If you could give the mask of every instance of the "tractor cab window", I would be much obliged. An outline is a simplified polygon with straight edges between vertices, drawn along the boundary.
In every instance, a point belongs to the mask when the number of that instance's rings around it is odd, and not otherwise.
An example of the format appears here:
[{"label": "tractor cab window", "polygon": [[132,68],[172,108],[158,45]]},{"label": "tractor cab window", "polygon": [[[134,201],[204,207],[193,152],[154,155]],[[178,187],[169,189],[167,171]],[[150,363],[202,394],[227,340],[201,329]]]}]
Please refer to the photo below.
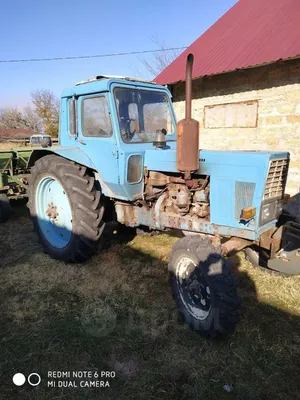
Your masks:
[{"label": "tractor cab window", "polygon": [[[69,122],[69,136],[75,136],[77,132],[76,133],[77,125],[77,100],[74,100],[75,102],[74,104],[73,100],[74,99],[70,99],[68,103],[69,105],[69,116],[68,114]],[[75,116],[74,114],[75,112]],[[76,120],[75,118],[76,116]]]},{"label": "tractor cab window", "polygon": [[139,142],[154,142],[157,132],[161,131],[165,133],[167,140],[171,140],[170,136],[175,132],[171,114],[169,98],[166,93],[155,91],[126,88],[115,88],[114,93],[121,136],[124,142],[128,143]]},{"label": "tractor cab window", "polygon": [[110,137],[112,134],[112,127],[111,120],[108,108],[108,104],[107,100],[105,96],[94,96],[86,98],[82,101],[82,130],[83,136],[104,137]]}]

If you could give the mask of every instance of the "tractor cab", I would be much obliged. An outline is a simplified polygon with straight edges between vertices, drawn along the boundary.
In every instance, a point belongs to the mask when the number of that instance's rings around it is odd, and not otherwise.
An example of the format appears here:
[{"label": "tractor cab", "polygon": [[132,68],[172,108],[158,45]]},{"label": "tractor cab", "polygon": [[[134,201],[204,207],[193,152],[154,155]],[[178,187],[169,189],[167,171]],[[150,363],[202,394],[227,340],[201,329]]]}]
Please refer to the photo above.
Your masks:
[{"label": "tractor cab", "polygon": [[59,142],[60,146],[75,146],[87,155],[93,162],[94,168],[101,172],[101,177],[109,195],[124,200],[134,200],[138,198],[142,198],[144,163],[147,150],[156,148],[175,149],[176,143],[176,121],[169,90],[164,86],[159,86],[152,82],[124,77],[99,76],[77,83],[74,88],[65,90],[62,95],[61,106],[61,113]]}]

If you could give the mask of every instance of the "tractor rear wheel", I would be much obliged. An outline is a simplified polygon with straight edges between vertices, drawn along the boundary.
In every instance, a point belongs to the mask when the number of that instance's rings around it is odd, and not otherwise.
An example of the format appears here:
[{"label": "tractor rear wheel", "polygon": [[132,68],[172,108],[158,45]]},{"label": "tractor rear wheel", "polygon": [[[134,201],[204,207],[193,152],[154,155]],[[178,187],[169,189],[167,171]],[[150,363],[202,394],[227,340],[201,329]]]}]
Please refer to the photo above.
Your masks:
[{"label": "tractor rear wheel", "polygon": [[95,178],[89,175],[86,168],[66,159],[53,155],[47,155],[37,161],[31,171],[28,194],[30,199],[28,203],[35,230],[45,251],[53,258],[69,262],[82,262],[87,260],[96,249],[104,229],[103,214],[104,208],[100,203],[101,192],[95,188]]},{"label": "tractor rear wheel", "polygon": [[9,200],[6,194],[4,193],[0,193],[0,223],[5,222],[7,221],[11,214],[11,208]]},{"label": "tractor rear wheel", "polygon": [[240,299],[237,294],[236,283],[235,279],[231,272],[229,261],[222,257],[220,248],[214,246],[209,238],[192,236],[179,239],[174,245],[170,255],[169,268],[170,275],[169,279],[173,296],[175,300],[180,313],[191,328],[197,330],[202,335],[208,337],[216,337],[233,331],[240,318]]}]

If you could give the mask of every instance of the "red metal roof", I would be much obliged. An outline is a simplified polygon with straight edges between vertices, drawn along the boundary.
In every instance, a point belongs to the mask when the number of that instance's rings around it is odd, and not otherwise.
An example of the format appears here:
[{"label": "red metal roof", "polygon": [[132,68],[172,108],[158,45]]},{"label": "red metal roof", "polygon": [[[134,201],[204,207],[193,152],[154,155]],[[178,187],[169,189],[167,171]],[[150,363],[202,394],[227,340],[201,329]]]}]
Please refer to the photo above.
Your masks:
[{"label": "red metal roof", "polygon": [[185,68],[186,58],[189,53],[194,53],[193,78],[221,73],[277,61],[283,59],[300,56],[300,0],[241,0],[226,13],[153,80],[160,84],[168,84],[185,80]]}]

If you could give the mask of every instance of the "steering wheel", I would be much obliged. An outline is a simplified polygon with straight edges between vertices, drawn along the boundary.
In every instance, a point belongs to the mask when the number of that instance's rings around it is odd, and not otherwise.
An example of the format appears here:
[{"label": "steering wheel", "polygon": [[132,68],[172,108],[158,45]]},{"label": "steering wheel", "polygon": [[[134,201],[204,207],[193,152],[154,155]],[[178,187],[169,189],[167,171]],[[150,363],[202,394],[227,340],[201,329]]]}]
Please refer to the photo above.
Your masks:
[{"label": "steering wheel", "polygon": [[[121,127],[120,132],[121,130],[121,134],[124,140],[128,142],[132,140],[137,131],[137,121],[134,119],[130,119],[126,120],[122,120]],[[132,122],[134,125],[134,129],[132,129]]]}]

